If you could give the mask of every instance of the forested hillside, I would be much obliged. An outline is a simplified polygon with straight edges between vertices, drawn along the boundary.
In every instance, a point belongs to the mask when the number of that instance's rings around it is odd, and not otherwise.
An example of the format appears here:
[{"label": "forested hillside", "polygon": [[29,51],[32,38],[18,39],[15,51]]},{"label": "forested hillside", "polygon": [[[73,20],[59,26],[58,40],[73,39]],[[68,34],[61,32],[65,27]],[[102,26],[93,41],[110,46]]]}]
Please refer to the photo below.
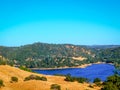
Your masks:
[{"label": "forested hillside", "polygon": [[[120,47],[118,46],[100,46],[96,48],[96,46],[83,46],[68,44],[56,44],[38,43],[33,43],[35,44],[26,45],[18,47],[8,47],[0,46],[0,51],[1,61],[3,61],[9,64],[18,65],[23,65],[30,68],[50,68],[61,67],[70,66],[68,67],[74,66],[78,66],[83,64],[94,63],[100,61],[105,62],[109,62],[120,63],[120,59],[119,61],[120,55]],[[3,58],[6,58],[6,60],[3,60]]]},{"label": "forested hillside", "polygon": [[116,47],[118,48],[109,48],[100,50],[98,56],[99,54],[100,59],[104,62],[109,63],[114,63],[114,65],[118,68],[120,68],[120,47]]}]

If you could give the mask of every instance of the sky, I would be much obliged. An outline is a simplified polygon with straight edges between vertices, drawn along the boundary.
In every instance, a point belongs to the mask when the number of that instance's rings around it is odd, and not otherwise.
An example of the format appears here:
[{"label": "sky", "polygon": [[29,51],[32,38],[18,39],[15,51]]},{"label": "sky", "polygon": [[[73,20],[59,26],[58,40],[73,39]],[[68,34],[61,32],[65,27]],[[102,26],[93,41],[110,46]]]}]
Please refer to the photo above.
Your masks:
[{"label": "sky", "polygon": [[31,44],[37,42],[51,43],[58,44],[66,44],[66,43],[78,45],[120,45],[120,0],[0,0],[0,46],[19,46],[27,44]]}]

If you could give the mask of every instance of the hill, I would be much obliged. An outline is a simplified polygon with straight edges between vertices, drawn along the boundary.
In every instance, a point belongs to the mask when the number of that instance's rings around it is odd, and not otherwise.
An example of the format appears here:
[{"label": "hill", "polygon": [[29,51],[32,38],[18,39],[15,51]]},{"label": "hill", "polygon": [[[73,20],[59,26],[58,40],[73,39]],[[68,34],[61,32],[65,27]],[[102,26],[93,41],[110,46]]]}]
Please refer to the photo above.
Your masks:
[{"label": "hill", "polygon": [[[69,66],[69,67],[73,66],[77,66],[81,65],[85,61],[87,62],[88,59],[92,58],[93,61],[94,57],[94,53],[91,50],[84,46],[80,46],[68,44],[53,44],[39,43],[35,43],[33,44],[27,45],[19,47],[5,47],[1,46],[0,49],[0,55],[10,60],[9,61],[8,63],[12,63],[18,65],[23,65],[27,67],[31,68],[35,67],[34,68],[42,67],[47,68],[62,67]],[[73,57],[77,57],[86,58],[82,60],[82,61],[74,59]]]},{"label": "hill", "polygon": [[[33,43],[35,44],[31,44],[18,47],[10,47],[0,46],[0,65],[1,63],[3,64],[8,63],[6,64],[20,66],[25,66],[29,68],[52,68],[66,67],[80,66],[84,64],[87,64],[99,62],[109,62],[120,64],[119,60],[120,56],[120,46],[118,45],[101,45],[89,46],[81,45],[63,44],[56,44],[38,43]],[[5,58],[7,60],[2,60]]]},{"label": "hill", "polygon": [[[19,68],[12,67],[7,65],[0,65],[0,79],[2,79],[4,83],[5,86],[0,88],[0,90],[50,90],[50,86],[53,84],[57,84],[61,86],[61,90],[97,90],[100,88],[98,87],[90,88],[88,83],[85,83],[81,84],[83,83],[72,82],[68,82],[64,81],[65,77],[55,76],[50,76],[38,74],[24,71],[19,69]],[[24,81],[24,78],[30,75],[45,76],[47,79],[47,81],[36,80]],[[14,83],[11,83],[10,80],[12,76],[14,76],[18,78],[18,82]]]}]

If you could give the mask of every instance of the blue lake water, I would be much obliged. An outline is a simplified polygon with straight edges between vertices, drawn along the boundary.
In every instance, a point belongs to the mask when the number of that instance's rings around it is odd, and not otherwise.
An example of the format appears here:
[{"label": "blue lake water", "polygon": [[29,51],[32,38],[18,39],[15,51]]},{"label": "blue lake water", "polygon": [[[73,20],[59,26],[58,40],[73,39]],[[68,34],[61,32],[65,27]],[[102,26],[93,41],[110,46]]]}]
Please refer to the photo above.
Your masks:
[{"label": "blue lake water", "polygon": [[109,64],[92,64],[92,65],[85,68],[73,68],[61,69],[47,70],[33,70],[33,71],[41,74],[52,75],[57,74],[61,74],[66,75],[67,74],[71,74],[71,76],[78,77],[83,77],[87,78],[91,81],[92,81],[96,78],[99,78],[103,81],[105,81],[107,77],[114,74],[115,67],[113,65]]}]

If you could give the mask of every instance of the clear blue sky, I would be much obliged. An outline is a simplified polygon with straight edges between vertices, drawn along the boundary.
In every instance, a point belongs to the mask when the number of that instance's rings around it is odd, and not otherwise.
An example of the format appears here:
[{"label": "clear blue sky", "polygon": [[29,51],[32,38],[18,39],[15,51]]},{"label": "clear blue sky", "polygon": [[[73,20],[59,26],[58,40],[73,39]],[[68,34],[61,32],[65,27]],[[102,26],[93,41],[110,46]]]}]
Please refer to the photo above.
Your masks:
[{"label": "clear blue sky", "polygon": [[102,45],[119,44],[120,46],[120,0],[0,0],[0,45],[9,46],[17,46],[34,43],[35,42],[56,43],[66,43],[84,45]]}]

